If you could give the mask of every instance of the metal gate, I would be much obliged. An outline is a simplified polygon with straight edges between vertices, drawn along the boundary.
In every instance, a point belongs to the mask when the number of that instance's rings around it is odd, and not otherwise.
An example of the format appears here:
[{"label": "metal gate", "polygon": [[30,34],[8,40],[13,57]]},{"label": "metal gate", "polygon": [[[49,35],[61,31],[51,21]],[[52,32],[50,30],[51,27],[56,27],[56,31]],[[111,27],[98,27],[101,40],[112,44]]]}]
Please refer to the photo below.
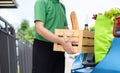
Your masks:
[{"label": "metal gate", "polygon": [[18,57],[19,61],[19,65],[20,73],[32,73],[32,43],[29,42],[24,36],[19,33],[17,33],[18,38],[19,37],[17,42],[18,44],[18,55],[19,59]]},{"label": "metal gate", "polygon": [[14,28],[4,19],[1,17],[0,18],[0,73],[17,73],[17,60],[16,49],[16,45],[15,32]]}]

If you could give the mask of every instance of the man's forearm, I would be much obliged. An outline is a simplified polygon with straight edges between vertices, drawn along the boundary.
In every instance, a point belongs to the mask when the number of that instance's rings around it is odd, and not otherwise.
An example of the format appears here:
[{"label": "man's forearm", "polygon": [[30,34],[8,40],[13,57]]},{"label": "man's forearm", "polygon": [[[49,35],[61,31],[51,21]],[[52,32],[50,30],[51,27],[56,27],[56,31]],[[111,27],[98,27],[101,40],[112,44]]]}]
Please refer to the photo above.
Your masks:
[{"label": "man's forearm", "polygon": [[36,29],[37,33],[46,39],[52,42],[58,43],[61,44],[65,43],[65,41],[52,33],[48,30],[45,28],[44,29],[44,24],[41,22],[36,22]]}]

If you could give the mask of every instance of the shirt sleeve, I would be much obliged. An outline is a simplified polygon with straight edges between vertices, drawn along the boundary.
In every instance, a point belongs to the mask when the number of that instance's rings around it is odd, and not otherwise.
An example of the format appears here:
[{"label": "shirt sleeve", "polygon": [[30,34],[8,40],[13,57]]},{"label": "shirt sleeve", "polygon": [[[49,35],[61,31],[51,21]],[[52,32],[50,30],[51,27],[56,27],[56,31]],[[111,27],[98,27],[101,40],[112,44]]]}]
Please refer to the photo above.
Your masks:
[{"label": "shirt sleeve", "polygon": [[45,4],[44,0],[38,0],[40,1],[37,0],[34,7],[34,21],[39,20],[45,23],[45,18],[46,14],[45,9]]},{"label": "shirt sleeve", "polygon": [[65,21],[64,26],[68,26],[67,18],[65,16]]},{"label": "shirt sleeve", "polygon": [[61,5],[63,8],[65,15],[65,19],[64,26],[68,26],[68,24],[66,16],[66,11],[65,7],[61,2]]}]

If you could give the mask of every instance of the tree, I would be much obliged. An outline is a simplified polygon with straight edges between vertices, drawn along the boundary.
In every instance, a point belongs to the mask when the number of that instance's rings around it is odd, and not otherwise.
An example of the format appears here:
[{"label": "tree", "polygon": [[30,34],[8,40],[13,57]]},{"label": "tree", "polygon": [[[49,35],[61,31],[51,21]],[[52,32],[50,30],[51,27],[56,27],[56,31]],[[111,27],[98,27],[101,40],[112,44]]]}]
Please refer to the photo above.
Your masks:
[{"label": "tree", "polygon": [[20,32],[26,39],[32,43],[33,43],[33,39],[34,35],[33,37],[34,33],[34,27],[30,27],[29,24],[30,23],[26,20],[23,20],[19,29],[18,28],[18,32]]}]

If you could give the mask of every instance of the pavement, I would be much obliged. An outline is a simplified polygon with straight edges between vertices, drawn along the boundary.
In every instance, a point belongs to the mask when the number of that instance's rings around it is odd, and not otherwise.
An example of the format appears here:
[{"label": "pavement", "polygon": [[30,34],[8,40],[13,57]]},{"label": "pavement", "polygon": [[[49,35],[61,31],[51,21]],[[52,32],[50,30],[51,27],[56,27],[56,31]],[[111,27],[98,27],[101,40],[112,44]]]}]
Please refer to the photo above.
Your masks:
[{"label": "pavement", "polygon": [[68,54],[65,58],[65,73],[71,73],[72,64],[74,60],[74,56],[69,56]]}]

